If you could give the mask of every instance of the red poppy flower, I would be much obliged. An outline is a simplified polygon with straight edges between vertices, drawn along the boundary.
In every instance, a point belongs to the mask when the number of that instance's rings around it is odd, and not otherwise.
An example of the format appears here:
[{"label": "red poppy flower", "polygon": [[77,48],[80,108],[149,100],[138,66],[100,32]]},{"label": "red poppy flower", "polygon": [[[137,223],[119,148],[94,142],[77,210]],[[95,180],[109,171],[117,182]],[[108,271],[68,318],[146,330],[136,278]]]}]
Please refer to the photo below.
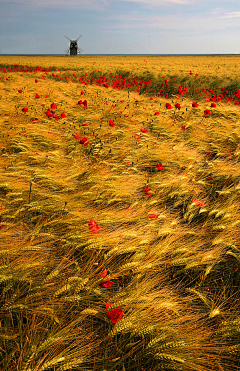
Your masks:
[{"label": "red poppy flower", "polygon": [[181,105],[178,103],[176,103],[175,106],[176,109],[181,109]]},{"label": "red poppy flower", "polygon": [[85,144],[83,143],[87,142],[87,138],[81,138],[79,142],[81,144]]},{"label": "red poppy flower", "polygon": [[160,112],[157,111],[157,113],[156,111],[154,115],[160,115]]},{"label": "red poppy flower", "polygon": [[61,114],[62,119],[63,118],[67,117],[66,116],[64,112]]},{"label": "red poppy flower", "polygon": [[77,133],[73,133],[72,135],[76,138],[74,139],[79,139],[80,137],[81,136]]},{"label": "red poppy flower", "polygon": [[107,270],[106,267],[100,275],[99,278],[103,278],[107,276]]},{"label": "red poppy flower", "polygon": [[172,109],[172,107],[170,103],[166,103],[166,108],[168,109]]},{"label": "red poppy flower", "polygon": [[52,110],[53,109],[57,108],[57,104],[53,103],[51,105]]},{"label": "red poppy flower", "polygon": [[124,100],[119,101],[122,103],[124,103]]},{"label": "red poppy flower", "polygon": [[186,125],[182,125],[182,130],[186,130]]},{"label": "red poppy flower", "polygon": [[88,224],[89,226],[89,230],[92,232],[97,234],[99,232],[100,228],[100,227],[94,220],[90,220]]},{"label": "red poppy flower", "polygon": [[216,106],[216,104],[212,102],[211,105],[212,108],[215,108]]},{"label": "red poppy flower", "polygon": [[40,97],[39,94],[36,93],[35,98],[39,98]]},{"label": "red poppy flower", "polygon": [[212,112],[208,109],[207,108],[204,112],[205,116],[208,116],[212,114]]},{"label": "red poppy flower", "polygon": [[39,80],[35,79],[35,83],[38,83],[38,81]]},{"label": "red poppy flower", "polygon": [[61,118],[57,115],[53,117],[56,119],[54,120],[58,120],[57,121]]},{"label": "red poppy flower", "polygon": [[81,95],[84,95],[84,91],[82,89],[81,91]]},{"label": "red poppy flower", "polygon": [[136,140],[139,141],[140,140],[140,136],[137,134],[135,134]]},{"label": "red poppy flower", "polygon": [[[121,319],[123,318],[124,314],[121,307],[119,306],[107,312],[107,318],[111,320],[112,323],[116,323]],[[108,309],[113,303],[108,303],[110,302],[106,303],[106,308],[108,311]]]},{"label": "red poppy flower", "polygon": [[163,163],[158,163],[156,166],[158,170],[162,170],[164,168],[162,164]]},{"label": "red poppy flower", "polygon": [[84,100],[83,102],[84,108],[87,108],[87,100]]},{"label": "red poppy flower", "polygon": [[150,190],[149,187],[145,186],[144,185],[144,189],[143,187],[145,194],[148,194]]},{"label": "red poppy flower", "polygon": [[115,124],[114,124],[112,120],[109,120],[109,126],[114,127]]},{"label": "red poppy flower", "polygon": [[148,133],[148,130],[144,128],[141,128],[141,132],[146,133]]},{"label": "red poppy flower", "polygon": [[19,93],[23,93],[22,92],[21,88],[20,90],[18,90]]},{"label": "red poppy flower", "polygon": [[[88,146],[89,142],[90,141],[86,141],[84,144],[84,146]],[[98,157],[99,159],[99,154]]]},{"label": "red poppy flower", "polygon": [[212,154],[210,153],[212,152],[208,151],[205,153],[209,156]]},{"label": "red poppy flower", "polygon": [[197,199],[193,199],[192,202],[196,204],[198,206],[205,206],[205,202],[201,201]]},{"label": "red poppy flower", "polygon": [[79,100],[78,102],[79,106],[81,104],[83,104],[82,100]]},{"label": "red poppy flower", "polygon": [[158,215],[154,214],[149,214],[149,217],[153,219],[156,218],[158,218]]},{"label": "red poppy flower", "polygon": [[24,112],[28,112],[28,108],[23,108],[22,111]]},{"label": "red poppy flower", "polygon": [[6,113],[5,116],[10,116],[10,113]]},{"label": "red poppy flower", "polygon": [[99,285],[103,288],[107,288],[112,286],[111,285],[115,282],[110,281],[112,280],[108,280],[103,282]]},{"label": "red poppy flower", "polygon": [[87,123],[83,123],[83,126],[88,126],[88,124]]},{"label": "red poppy flower", "polygon": [[192,107],[198,107],[198,103],[194,102],[192,103]]}]

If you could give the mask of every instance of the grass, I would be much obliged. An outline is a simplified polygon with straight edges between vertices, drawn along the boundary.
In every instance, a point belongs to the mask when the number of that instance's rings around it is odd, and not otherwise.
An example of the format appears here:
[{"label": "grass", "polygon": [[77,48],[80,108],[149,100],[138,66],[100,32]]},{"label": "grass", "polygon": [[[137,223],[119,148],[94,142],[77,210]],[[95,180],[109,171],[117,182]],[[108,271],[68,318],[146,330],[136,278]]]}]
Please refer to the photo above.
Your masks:
[{"label": "grass", "polygon": [[[91,370],[112,371],[136,370],[229,371],[239,369],[239,201],[240,179],[239,162],[240,114],[234,98],[215,101],[217,107],[211,107],[212,100],[202,90],[211,89],[219,95],[222,88],[238,87],[238,56],[180,57],[82,57],[76,58],[64,57],[1,57],[0,86],[1,105],[0,118],[1,131],[0,182],[0,255],[1,307],[0,346],[2,370],[35,371]],[[130,87],[113,88],[96,85],[100,76],[110,77],[115,76],[152,76],[152,86],[139,89],[135,83]],[[106,314],[119,307],[123,309],[123,317],[114,324]],[[158,94],[159,74],[170,80],[163,96]],[[176,89],[180,85],[188,87],[188,93],[178,96]],[[101,228],[95,233],[89,226],[91,219]],[[80,82],[85,73],[94,80]],[[79,99],[87,101],[87,108],[78,103]],[[53,118],[46,115],[47,109],[54,111]],[[100,285],[107,281],[114,282],[105,288]],[[79,144],[80,138],[87,138],[87,142]],[[198,107],[192,107],[192,101],[198,101]],[[166,103],[171,103],[172,109],[166,109]],[[181,109],[175,109],[175,103],[180,103]],[[105,303],[113,303],[107,311]],[[212,115],[203,114],[209,108]],[[200,76],[189,75],[189,70]],[[20,71],[21,64],[27,72]],[[108,275],[100,277],[105,270]],[[58,107],[51,109],[53,102]]]}]

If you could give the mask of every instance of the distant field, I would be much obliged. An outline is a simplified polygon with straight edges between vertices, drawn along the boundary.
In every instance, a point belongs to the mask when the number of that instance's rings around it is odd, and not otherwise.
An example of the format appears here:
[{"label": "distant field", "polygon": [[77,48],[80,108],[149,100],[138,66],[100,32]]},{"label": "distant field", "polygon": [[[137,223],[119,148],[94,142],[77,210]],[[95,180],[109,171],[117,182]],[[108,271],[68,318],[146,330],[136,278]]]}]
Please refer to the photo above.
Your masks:
[{"label": "distant field", "polygon": [[0,61],[0,276],[1,288],[0,343],[0,369],[4,371],[53,371],[76,370],[122,371],[137,370],[222,371],[239,370],[240,342],[239,275],[240,253],[240,163],[240,56],[130,56],[26,57],[1,57]]}]

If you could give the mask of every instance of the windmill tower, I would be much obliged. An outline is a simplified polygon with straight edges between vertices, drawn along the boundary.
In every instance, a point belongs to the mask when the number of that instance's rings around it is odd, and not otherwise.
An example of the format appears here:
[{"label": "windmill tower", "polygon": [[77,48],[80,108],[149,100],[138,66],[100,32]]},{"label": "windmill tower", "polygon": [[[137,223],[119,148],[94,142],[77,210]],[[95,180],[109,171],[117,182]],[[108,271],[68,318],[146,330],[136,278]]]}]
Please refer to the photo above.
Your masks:
[{"label": "windmill tower", "polygon": [[82,35],[81,35],[77,38],[79,39],[74,40],[70,40],[67,36],[65,36],[70,42],[70,47],[64,52],[67,54],[73,55],[77,55],[79,53],[80,55],[83,50],[80,48],[78,46],[77,42]]}]

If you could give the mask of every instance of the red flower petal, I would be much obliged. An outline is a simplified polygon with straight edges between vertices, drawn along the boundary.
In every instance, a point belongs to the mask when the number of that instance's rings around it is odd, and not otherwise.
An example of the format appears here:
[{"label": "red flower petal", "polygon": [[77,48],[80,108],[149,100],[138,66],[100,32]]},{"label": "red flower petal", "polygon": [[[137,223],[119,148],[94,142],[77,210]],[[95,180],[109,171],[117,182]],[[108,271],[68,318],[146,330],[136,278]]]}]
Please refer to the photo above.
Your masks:
[{"label": "red flower petal", "polygon": [[198,206],[205,206],[205,202],[201,201],[197,199],[193,199],[192,202],[196,204]]},{"label": "red flower petal", "polygon": [[144,191],[147,195],[150,190],[149,187],[145,186],[144,189]]},{"label": "red flower petal", "polygon": [[112,286],[111,285],[115,282],[110,281],[112,280],[108,280],[103,282],[99,285],[103,288],[107,288]]},{"label": "red flower petal", "polygon": [[77,133],[73,133],[72,135],[76,138],[74,139],[79,139],[80,137],[81,136]]},{"label": "red flower petal", "polygon": [[[121,307],[118,307],[114,308],[114,309],[107,312],[107,316],[111,321],[112,323],[116,323],[121,319],[123,318],[124,314]],[[113,304],[115,303],[106,303],[106,307],[107,309]]]},{"label": "red flower petal", "polygon": [[194,102],[192,103],[192,107],[198,107],[198,103]]},{"label": "red flower petal", "polygon": [[99,278],[103,278],[107,276],[107,270],[106,267],[100,275]]},{"label": "red flower petal", "polygon": [[115,303],[111,303],[107,302],[106,305],[106,307],[107,311],[109,307],[113,304]]},{"label": "red flower petal", "polygon": [[81,138],[79,142],[81,144],[85,144],[83,143],[87,142],[87,138]]},{"label": "red flower petal", "polygon": [[97,234],[99,232],[100,228],[100,226],[95,222],[96,221],[90,220],[88,224],[89,226],[89,230],[92,232]]},{"label": "red flower petal", "polygon": [[208,116],[212,114],[212,112],[208,109],[207,108],[204,112],[205,115]]},{"label": "red flower petal", "polygon": [[164,168],[162,164],[163,163],[158,163],[156,166],[158,170],[162,170]]}]

